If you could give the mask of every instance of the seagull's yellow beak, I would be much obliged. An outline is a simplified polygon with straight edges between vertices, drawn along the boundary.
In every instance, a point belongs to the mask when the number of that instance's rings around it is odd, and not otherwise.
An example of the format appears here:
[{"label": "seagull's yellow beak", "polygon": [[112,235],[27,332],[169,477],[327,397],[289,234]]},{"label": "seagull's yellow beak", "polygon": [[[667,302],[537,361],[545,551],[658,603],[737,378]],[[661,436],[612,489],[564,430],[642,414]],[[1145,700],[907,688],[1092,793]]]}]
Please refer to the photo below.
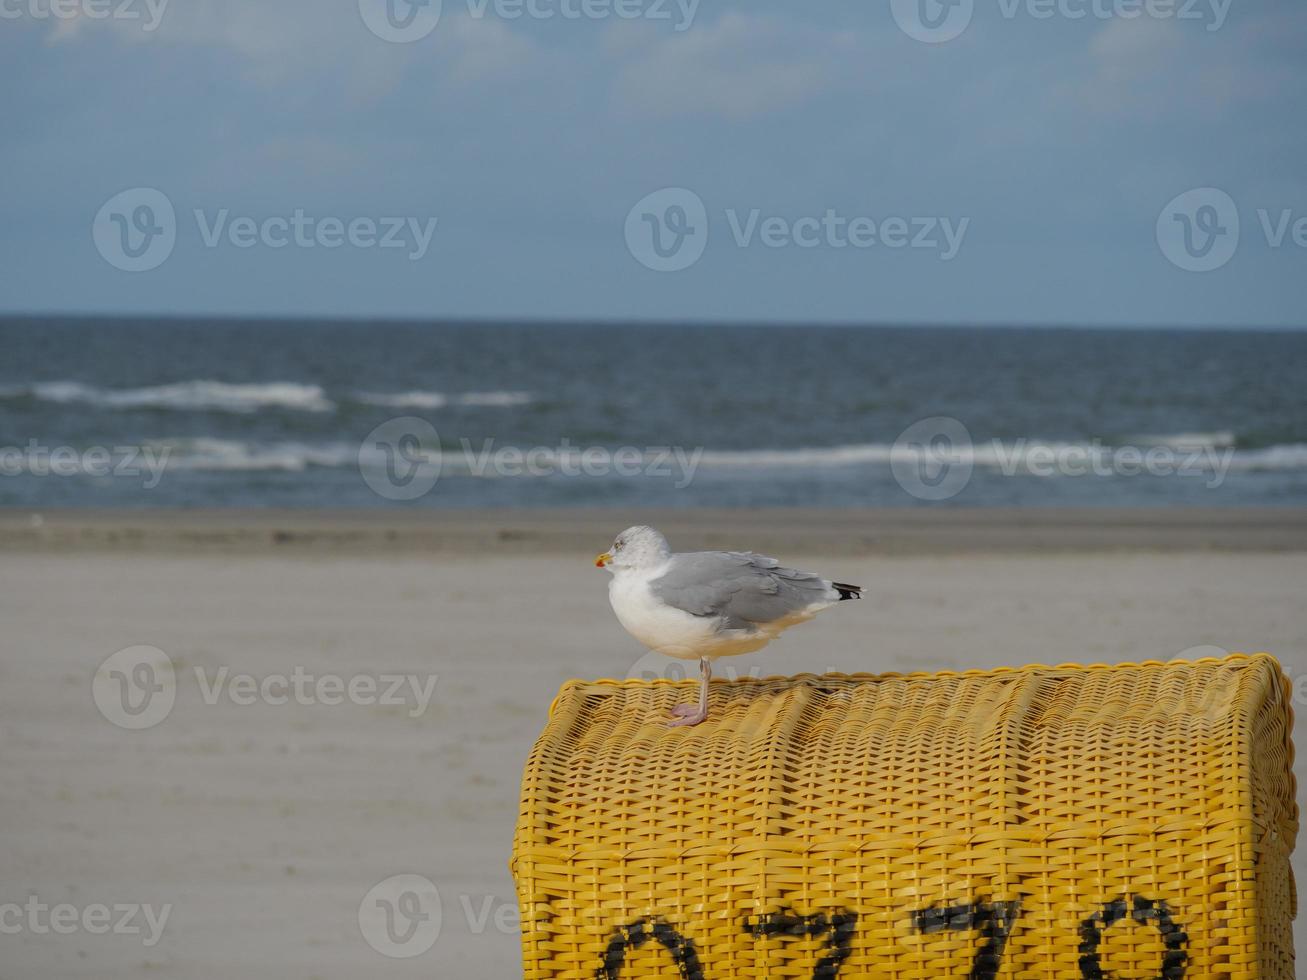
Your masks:
[{"label": "seagull's yellow beak", "polygon": [[603,568],[612,560],[612,556],[610,552],[605,552],[596,556],[594,564],[598,568]]}]

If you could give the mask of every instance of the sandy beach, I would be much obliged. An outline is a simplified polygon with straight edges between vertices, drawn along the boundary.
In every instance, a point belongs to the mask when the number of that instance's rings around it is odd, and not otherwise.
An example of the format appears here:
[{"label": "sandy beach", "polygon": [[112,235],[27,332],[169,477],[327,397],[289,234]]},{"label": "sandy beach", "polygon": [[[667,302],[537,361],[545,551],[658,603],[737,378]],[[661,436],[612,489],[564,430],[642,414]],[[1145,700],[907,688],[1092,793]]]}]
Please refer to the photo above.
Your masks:
[{"label": "sandy beach", "polygon": [[[0,516],[0,733],[1,905],[24,906],[0,921],[0,977],[341,978],[369,975],[508,978],[520,974],[513,887],[507,868],[522,763],[559,686],[569,678],[625,677],[634,669],[660,669],[616,623],[606,601],[607,577],[589,562],[633,516],[660,523],[676,548],[750,547],[868,588],[870,600],[832,610],[761,653],[721,664],[722,672],[926,671],[1034,663],[1139,661],[1233,651],[1274,653],[1294,679],[1307,676],[1307,511],[920,511],[885,512],[476,513],[410,516],[301,513],[6,513]],[[439,938],[419,957],[387,959],[364,940],[358,920],[359,905],[374,885],[397,873],[423,875],[440,889]],[[92,691],[97,668],[114,652],[141,645],[163,650],[175,668],[175,704],[156,724],[133,732],[115,723]],[[95,905],[136,910],[126,927],[98,934],[85,915]],[[28,905],[71,905],[80,919],[64,934]]]}]

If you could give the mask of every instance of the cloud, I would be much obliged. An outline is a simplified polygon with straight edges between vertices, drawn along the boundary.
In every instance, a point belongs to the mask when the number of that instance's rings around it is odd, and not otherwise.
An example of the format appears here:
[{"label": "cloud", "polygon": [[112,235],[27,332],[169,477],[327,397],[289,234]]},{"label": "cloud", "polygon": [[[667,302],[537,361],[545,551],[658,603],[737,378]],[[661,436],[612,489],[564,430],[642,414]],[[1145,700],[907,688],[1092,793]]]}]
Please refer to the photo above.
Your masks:
[{"label": "cloud", "polygon": [[[341,84],[353,100],[367,102],[396,91],[410,71],[429,71],[441,81],[459,84],[520,77],[540,56],[537,46],[499,20],[454,13],[443,18],[431,36],[413,44],[389,44],[369,33],[354,2],[323,3],[319,0],[152,0],[153,4],[166,3],[156,29],[147,32],[137,20],[92,19],[82,15],[55,21],[48,39],[53,43],[84,42],[110,31],[118,41],[165,46],[198,46],[235,54],[240,78],[283,95],[297,82]],[[144,12],[146,0],[136,0]]]},{"label": "cloud", "polygon": [[1240,106],[1282,98],[1287,86],[1302,89],[1302,73],[1286,40],[1295,37],[1298,45],[1307,43],[1307,19],[1300,10],[1287,13],[1276,12],[1236,23],[1227,21],[1219,31],[1210,31],[1174,19],[1140,18],[1134,19],[1114,18],[1094,34],[1087,45],[1088,75],[1068,84],[1063,90],[1092,111],[1105,116],[1154,120],[1179,115],[1189,119],[1218,119]]},{"label": "cloud", "polygon": [[500,20],[465,15],[445,18],[437,29],[437,50],[445,58],[449,73],[454,80],[465,83],[488,81],[504,81],[519,77],[540,64],[544,56],[535,42],[515,32]]},{"label": "cloud", "polygon": [[605,41],[608,54],[621,60],[613,87],[613,103],[622,111],[632,114],[667,117],[689,115],[718,116],[733,120],[750,119],[803,104],[838,84],[849,62],[856,56],[858,45],[853,33],[823,31],[768,15],[749,15],[731,12],[711,24],[700,24],[690,31],[673,35],[657,34],[644,25],[615,24]]}]

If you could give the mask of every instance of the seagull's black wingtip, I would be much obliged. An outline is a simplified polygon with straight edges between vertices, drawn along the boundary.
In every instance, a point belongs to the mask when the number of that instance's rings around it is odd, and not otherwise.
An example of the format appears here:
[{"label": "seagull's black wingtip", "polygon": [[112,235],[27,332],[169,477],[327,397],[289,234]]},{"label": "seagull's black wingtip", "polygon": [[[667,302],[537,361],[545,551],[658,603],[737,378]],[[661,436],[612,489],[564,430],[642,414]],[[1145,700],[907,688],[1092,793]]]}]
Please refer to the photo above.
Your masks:
[{"label": "seagull's black wingtip", "polygon": [[864,596],[862,587],[853,585],[838,583],[832,583],[832,587],[839,593],[839,601],[854,599],[860,599]]}]

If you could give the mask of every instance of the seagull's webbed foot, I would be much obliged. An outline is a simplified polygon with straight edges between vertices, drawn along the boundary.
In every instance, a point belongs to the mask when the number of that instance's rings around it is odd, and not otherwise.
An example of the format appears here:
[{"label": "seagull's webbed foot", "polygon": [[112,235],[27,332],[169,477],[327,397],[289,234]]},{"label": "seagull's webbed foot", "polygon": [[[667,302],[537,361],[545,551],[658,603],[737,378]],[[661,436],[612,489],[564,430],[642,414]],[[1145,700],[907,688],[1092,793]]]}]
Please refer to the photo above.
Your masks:
[{"label": "seagull's webbed foot", "polygon": [[711,671],[710,662],[706,659],[700,659],[701,679],[700,696],[697,704],[678,704],[671,709],[672,719],[666,723],[669,728],[695,726],[706,720],[708,715],[708,694]]},{"label": "seagull's webbed foot", "polygon": [[696,726],[707,719],[707,711],[696,705],[677,705],[672,709],[673,718],[666,723],[668,728]]}]

